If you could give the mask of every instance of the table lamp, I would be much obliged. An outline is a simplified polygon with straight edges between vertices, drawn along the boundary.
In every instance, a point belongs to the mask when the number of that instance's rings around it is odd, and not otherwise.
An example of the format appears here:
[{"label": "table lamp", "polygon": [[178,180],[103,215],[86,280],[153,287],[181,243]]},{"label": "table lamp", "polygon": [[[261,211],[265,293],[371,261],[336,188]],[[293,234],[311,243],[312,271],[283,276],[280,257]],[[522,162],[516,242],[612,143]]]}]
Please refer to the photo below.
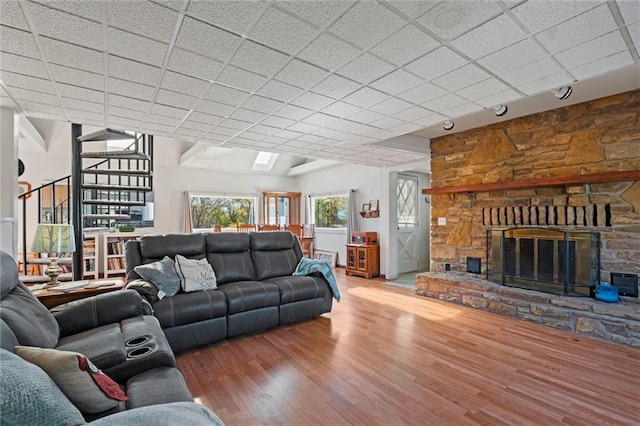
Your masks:
[{"label": "table lamp", "polygon": [[50,281],[43,287],[46,288],[59,285],[58,277],[61,272],[58,262],[58,253],[73,252],[76,250],[73,228],[73,225],[67,224],[38,224],[36,230],[32,246],[31,251],[38,253],[49,253],[50,263],[44,273],[50,277]]}]

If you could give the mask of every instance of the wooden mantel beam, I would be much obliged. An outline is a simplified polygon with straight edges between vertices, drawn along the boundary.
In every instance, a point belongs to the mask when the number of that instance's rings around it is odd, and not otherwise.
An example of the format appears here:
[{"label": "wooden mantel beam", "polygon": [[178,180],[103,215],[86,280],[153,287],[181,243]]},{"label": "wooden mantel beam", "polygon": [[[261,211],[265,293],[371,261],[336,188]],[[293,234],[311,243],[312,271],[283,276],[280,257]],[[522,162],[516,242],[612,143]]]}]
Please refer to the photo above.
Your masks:
[{"label": "wooden mantel beam", "polygon": [[450,194],[468,192],[483,192],[532,188],[557,186],[578,185],[590,183],[599,183],[633,181],[640,180],[640,170],[627,170],[621,171],[568,176],[564,176],[530,179],[502,182],[485,183],[455,186],[451,186],[423,189],[422,194],[429,195]]}]

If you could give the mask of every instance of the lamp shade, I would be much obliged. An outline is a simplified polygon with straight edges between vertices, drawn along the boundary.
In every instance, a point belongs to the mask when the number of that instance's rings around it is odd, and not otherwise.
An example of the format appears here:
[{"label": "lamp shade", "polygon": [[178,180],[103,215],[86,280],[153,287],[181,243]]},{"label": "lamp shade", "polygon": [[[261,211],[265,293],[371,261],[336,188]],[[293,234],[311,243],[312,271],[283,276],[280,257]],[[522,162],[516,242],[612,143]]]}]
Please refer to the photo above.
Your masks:
[{"label": "lamp shade", "polygon": [[74,252],[76,249],[73,229],[73,225],[67,224],[38,224],[31,249],[31,251],[38,253],[55,253]]}]

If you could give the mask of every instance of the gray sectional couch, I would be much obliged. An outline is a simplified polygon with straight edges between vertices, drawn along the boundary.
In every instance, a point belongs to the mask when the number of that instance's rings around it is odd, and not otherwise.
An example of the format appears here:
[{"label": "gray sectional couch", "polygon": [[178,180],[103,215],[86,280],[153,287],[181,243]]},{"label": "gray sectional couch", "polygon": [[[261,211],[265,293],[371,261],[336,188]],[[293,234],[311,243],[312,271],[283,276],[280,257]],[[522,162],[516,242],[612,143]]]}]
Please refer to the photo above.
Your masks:
[{"label": "gray sectional couch", "polygon": [[[290,324],[310,319],[331,311],[333,294],[328,282],[320,275],[299,276],[293,274],[303,255],[297,238],[289,232],[279,232],[174,234],[145,236],[137,241],[128,241],[125,246],[125,256],[127,275],[127,287],[139,291],[153,306],[153,313],[158,320],[174,352],[179,352],[232,337],[261,331],[284,324]],[[207,259],[215,272],[218,288],[214,290],[183,292],[159,300],[155,286],[143,280],[135,270],[136,266],[158,261],[168,256],[173,260],[177,254],[192,259]]]}]

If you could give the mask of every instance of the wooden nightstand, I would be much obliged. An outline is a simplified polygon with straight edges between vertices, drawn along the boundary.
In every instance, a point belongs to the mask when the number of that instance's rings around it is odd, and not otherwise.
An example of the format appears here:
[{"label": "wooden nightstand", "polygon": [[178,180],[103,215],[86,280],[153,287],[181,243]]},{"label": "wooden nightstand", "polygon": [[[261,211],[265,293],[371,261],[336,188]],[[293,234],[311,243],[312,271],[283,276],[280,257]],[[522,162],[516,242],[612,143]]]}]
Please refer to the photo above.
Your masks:
[{"label": "wooden nightstand", "polygon": [[[44,306],[50,309],[61,304],[93,296],[104,293],[122,289],[124,285],[122,279],[118,278],[108,278],[110,279],[88,280],[80,281],[87,284],[86,286],[66,291],[55,290],[55,287],[51,289],[32,290],[32,292],[40,301]],[[71,285],[81,283],[77,281],[61,283],[64,285]]]}]

